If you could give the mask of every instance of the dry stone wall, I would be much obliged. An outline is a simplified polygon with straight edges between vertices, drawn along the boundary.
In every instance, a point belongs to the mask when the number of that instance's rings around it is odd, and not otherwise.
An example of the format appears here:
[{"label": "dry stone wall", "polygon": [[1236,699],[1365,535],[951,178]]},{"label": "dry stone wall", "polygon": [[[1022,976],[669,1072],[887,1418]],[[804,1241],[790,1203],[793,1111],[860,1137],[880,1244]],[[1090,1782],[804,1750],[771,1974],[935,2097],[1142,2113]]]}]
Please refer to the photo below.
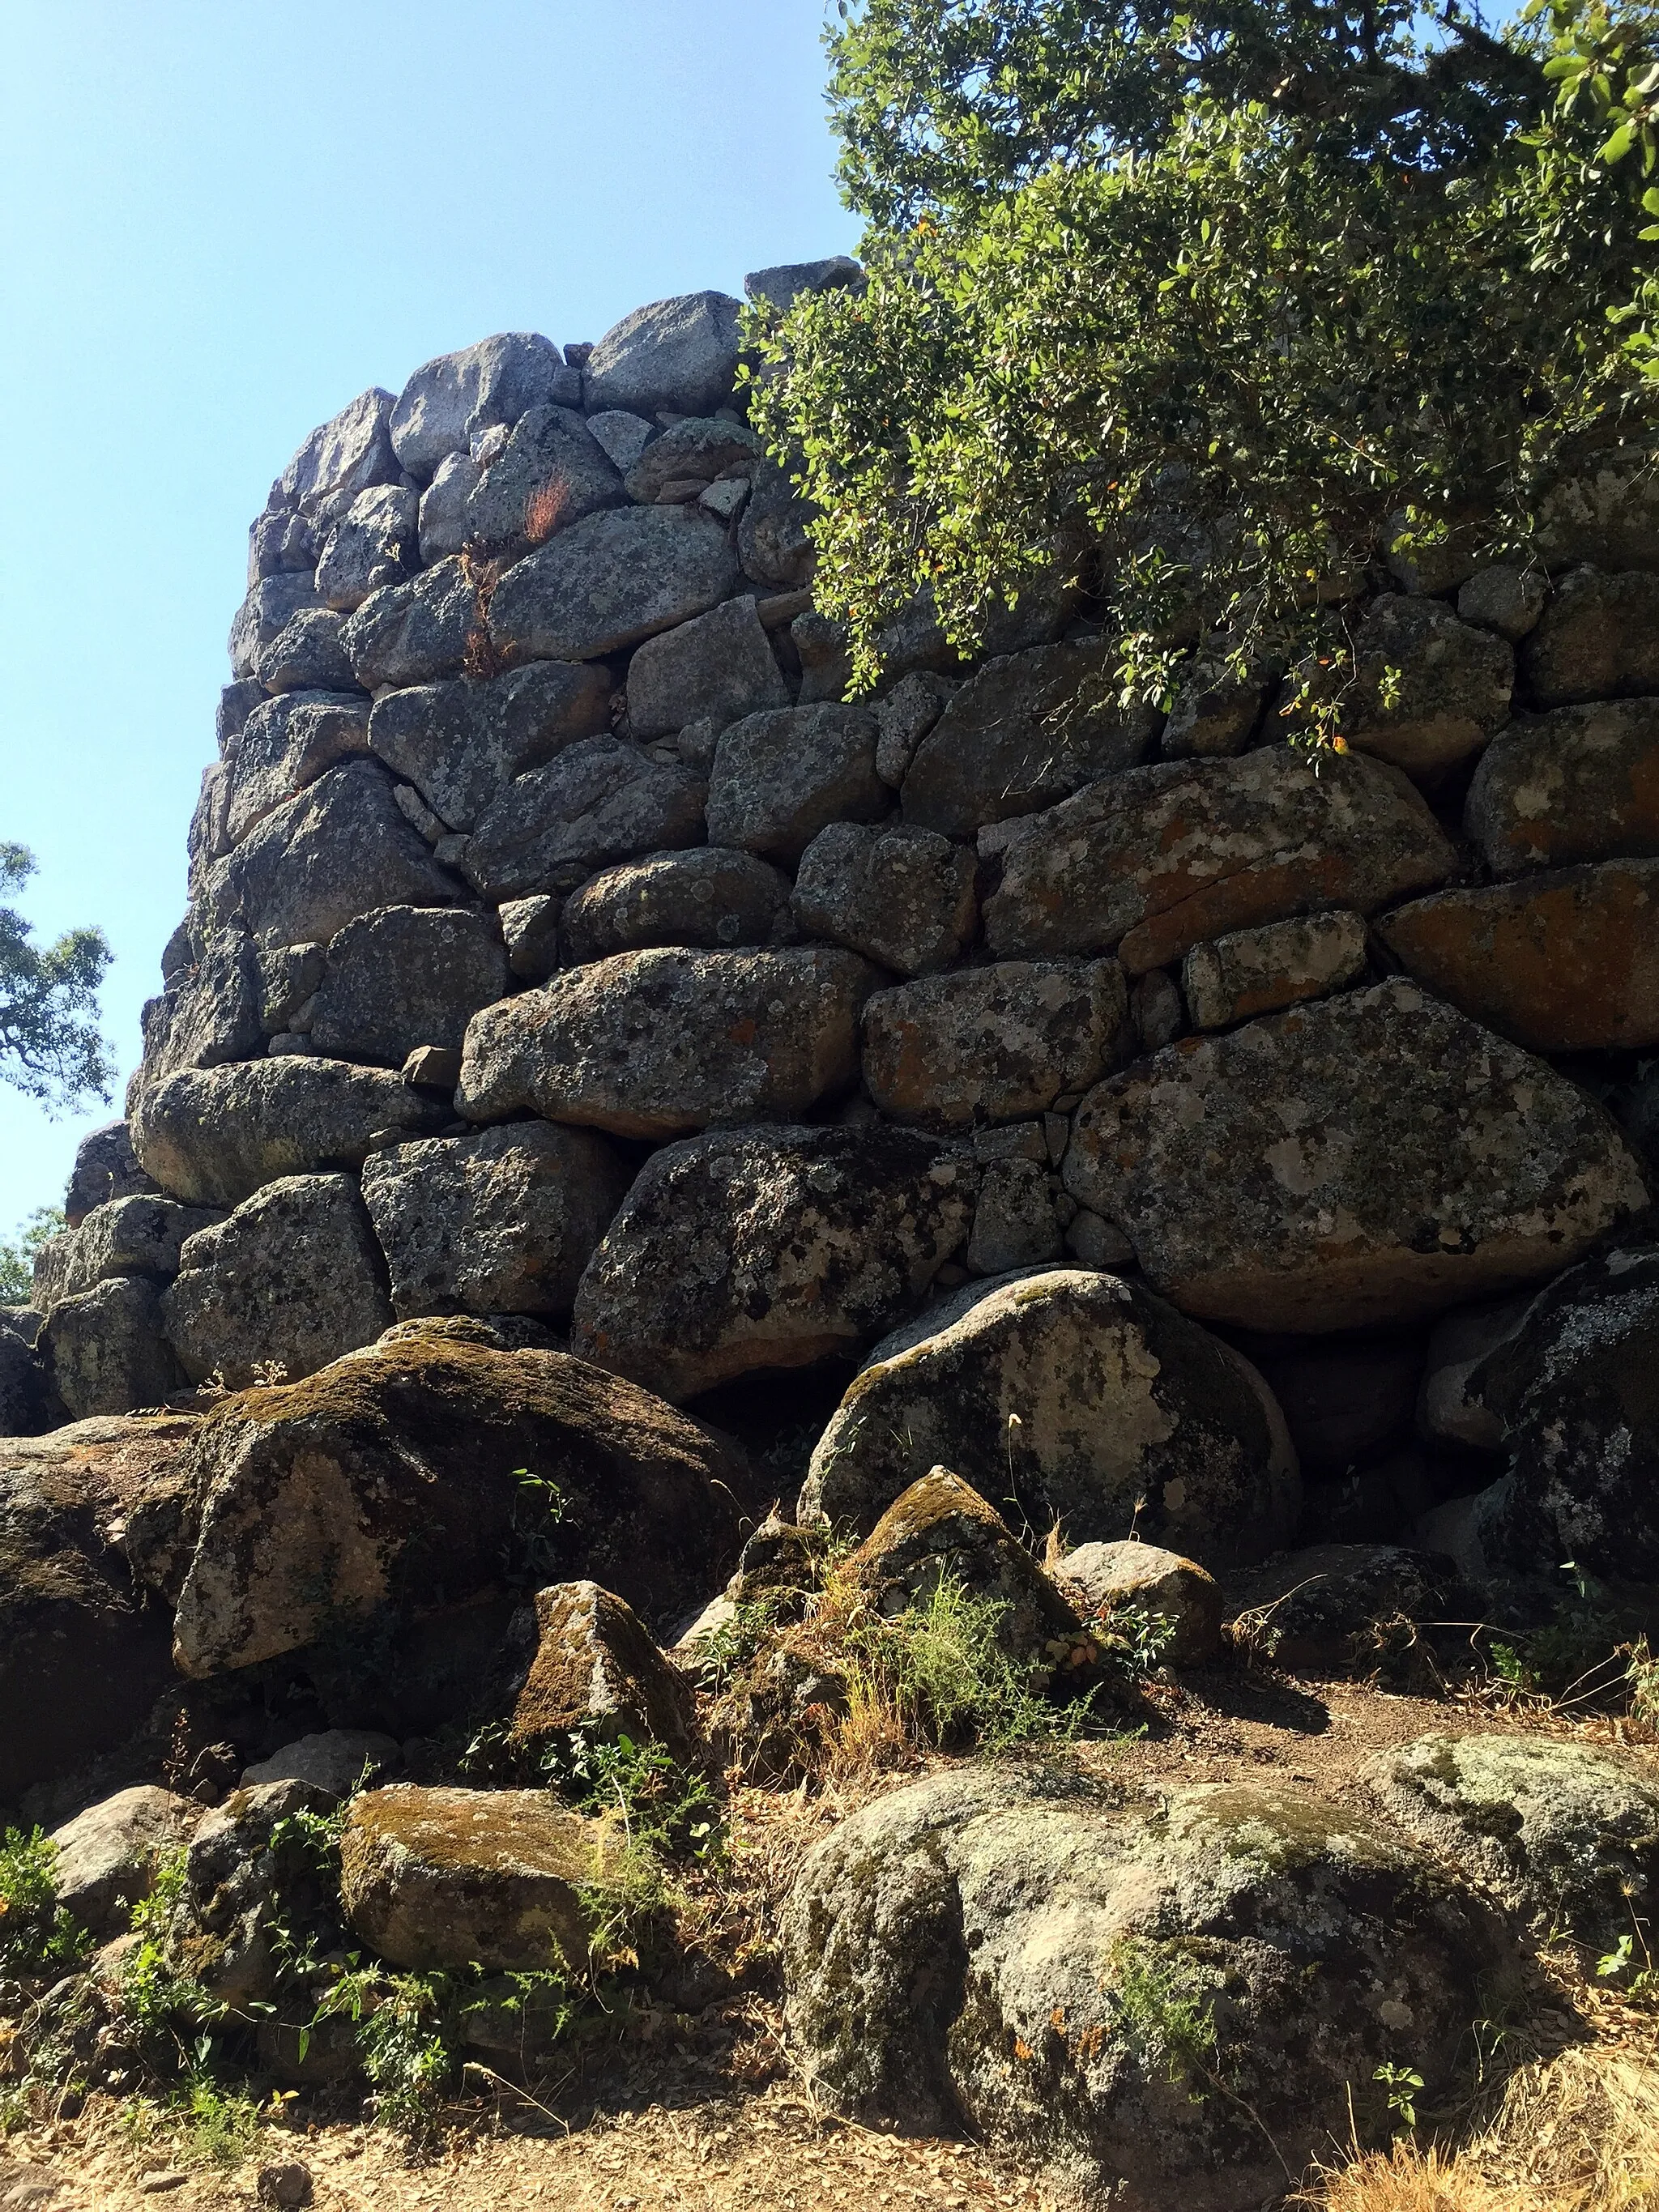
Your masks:
[{"label": "dry stone wall", "polygon": [[[1486,1496],[1456,1540],[1517,1564],[1565,1553],[1616,1570],[1659,1436],[1586,1349],[1613,1309],[1630,1347],[1652,1326],[1618,1255],[1645,1249],[1659,1006],[1659,484],[1611,463],[1558,497],[1534,567],[1385,582],[1353,609],[1359,673],[1342,752],[1288,744],[1275,671],[1242,684],[1201,648],[1168,718],[1105,706],[1103,605],[1081,586],[1028,593],[965,665],[922,605],[894,629],[882,689],[848,704],[843,641],[812,605],[810,515],[744,420],[737,301],[708,291],[641,308],[592,347],[507,333],[422,367],[400,394],[368,391],[305,441],[255,520],[216,741],[189,835],[189,911],[166,949],[125,1122],[83,1147],[64,1233],[43,1255],[32,1310],[0,1318],[0,1430],[124,1412],[202,1384],[303,1377],[418,1316],[480,1316],[508,1348],[560,1346],[680,1405],[702,1401],[768,1449],[792,1426],[818,1443],[803,1504],[870,1519],[938,1460],[1085,1541],[1167,1533],[1206,1564],[1248,1563],[1292,1539],[1401,1537],[1451,1497]],[[1547,1285],[1548,1382],[1479,1391],[1482,1361]],[[759,273],[751,293],[857,282],[842,260]],[[1620,1425],[1619,1483],[1607,1490],[1589,1440],[1602,1417]]]}]

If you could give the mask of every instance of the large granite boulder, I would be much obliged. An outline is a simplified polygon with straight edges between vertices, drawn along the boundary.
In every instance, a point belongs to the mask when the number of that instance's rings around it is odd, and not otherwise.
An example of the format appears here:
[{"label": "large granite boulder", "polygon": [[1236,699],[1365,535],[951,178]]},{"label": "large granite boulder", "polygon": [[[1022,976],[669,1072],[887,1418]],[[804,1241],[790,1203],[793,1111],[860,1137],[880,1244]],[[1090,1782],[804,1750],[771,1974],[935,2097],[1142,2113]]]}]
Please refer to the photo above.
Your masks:
[{"label": "large granite boulder", "polygon": [[978,1120],[1006,1121],[1042,1112],[1061,1094],[1084,1091],[1121,1060],[1119,1043],[1127,1015],[1127,992],[1122,971],[1115,960],[1002,963],[918,979],[873,994],[864,1005],[863,1062],[866,1087],[882,1112],[897,1121],[940,1127],[965,1127]]},{"label": "large granite boulder", "polygon": [[1593,1576],[1659,1583],[1659,1251],[1641,1243],[1585,1261],[1553,1281],[1464,1379],[1463,1394],[1480,1407],[1509,1444],[1511,1472],[1501,1518],[1485,1540],[1489,1553],[1523,1570],[1553,1559],[1571,1559]]},{"label": "large granite boulder", "polygon": [[1041,1771],[979,1768],[939,1775],[883,1798],[844,1820],[804,1862],[781,1926],[787,2025],[807,2079],[863,2122],[933,2135],[967,2125],[1048,2165],[1065,2191],[1091,2203],[1248,2212],[1278,2197],[1334,2142],[1388,2141],[1388,2069],[1409,2067],[1433,2097],[1457,2080],[1475,2010],[1518,1985],[1518,1964],[1501,1925],[1424,1850],[1387,1837],[1372,1820],[1266,1781],[1186,1787],[1136,1804],[1109,1788]]},{"label": "large granite boulder", "polygon": [[724,731],[717,742],[708,788],[708,817],[710,842],[745,849],[792,866],[814,838],[831,822],[873,820],[885,811],[890,800],[875,770],[877,723],[866,708],[825,702],[749,715]]},{"label": "large granite boulder", "polygon": [[1609,574],[1588,567],[1576,569],[1558,583],[1540,621],[1519,647],[1518,664],[1522,683],[1538,707],[1551,708],[1583,702],[1659,694],[1659,576],[1638,570]]},{"label": "large granite boulder", "polygon": [[1570,707],[1517,721],[1487,749],[1470,787],[1465,816],[1468,830],[1493,873],[1503,878],[1536,870],[1616,857],[1650,857],[1659,854],[1659,701],[1638,699]]},{"label": "large granite boulder", "polygon": [[577,1293],[571,1340],[574,1350],[679,1401],[738,1376],[854,1354],[917,1307],[938,1270],[966,1240],[973,1218],[977,1174],[951,1147],[910,1132],[874,1127],[754,1129],[725,1132],[666,1147],[647,1161],[593,1257]]},{"label": "large granite boulder", "polygon": [[[627,692],[629,726],[635,738],[644,739],[675,732],[692,721],[710,720],[720,726],[755,713],[781,708],[790,704],[788,690],[751,595],[730,600],[646,641],[635,653],[628,667]],[[647,450],[647,459],[657,454],[668,441],[665,438]]]},{"label": "large granite boulder", "polygon": [[1641,1170],[1609,1118],[1582,1090],[1408,982],[1399,980],[1250,1024],[1224,1036],[1188,1040],[1097,1087],[1079,1106],[1063,1173],[1073,1197],[1125,1230],[1150,1280],[1186,1311],[1248,1327],[1318,1332],[1414,1317],[1549,1276],[1583,1253],[1602,1233],[1648,1203]]},{"label": "large granite boulder", "polygon": [[616,953],[671,945],[716,949],[782,943],[793,934],[790,915],[791,887],[787,876],[754,855],[715,845],[657,854],[607,868],[582,884],[565,902],[559,921],[568,958],[577,963],[601,959]]},{"label": "large granite boulder", "polygon": [[268,506],[269,510],[298,514],[321,526],[347,511],[360,493],[378,484],[398,483],[402,471],[388,432],[394,396],[379,387],[370,387],[313,432],[295,453],[273,487]]},{"label": "large granite boulder", "polygon": [[731,401],[738,359],[738,321],[740,302],[717,291],[701,291],[662,301],[633,311],[611,329],[595,346],[585,368],[585,401],[590,410],[623,410],[648,418],[663,410],[705,418]]},{"label": "large granite boulder", "polygon": [[480,1007],[505,997],[509,981],[507,954],[493,918],[457,908],[398,906],[360,916],[335,935],[328,948],[326,969],[317,990],[309,1034],[314,1053],[401,1066],[411,1051],[423,1045],[459,1050],[471,1018]]},{"label": "large granite boulder", "polygon": [[544,659],[586,660],[621,651],[703,612],[726,598],[737,580],[737,564],[722,526],[695,510],[672,505],[591,514],[513,566],[497,586],[489,603],[489,629],[497,649],[510,660]]},{"label": "large granite boulder", "polygon": [[79,1140],[64,1201],[65,1226],[74,1230],[95,1206],[129,1196],[158,1194],[158,1186],[140,1166],[134,1153],[128,1123],[124,1120],[103,1125]]},{"label": "large granite boulder", "polygon": [[778,592],[793,592],[808,585],[816,562],[816,548],[808,532],[814,509],[797,494],[790,472],[769,459],[762,461],[751,480],[751,493],[738,527],[738,542],[744,574]]},{"label": "large granite boulder", "polygon": [[805,934],[829,938],[906,976],[946,966],[960,954],[976,930],[975,860],[972,849],[928,830],[893,823],[872,828],[838,821],[820,830],[801,857],[794,895],[794,914]]},{"label": "large granite boulder", "polygon": [[404,581],[418,566],[418,496],[413,489],[403,485],[383,485],[362,492],[332,527],[323,544],[316,572],[316,590],[325,606],[339,613],[354,611],[376,589]]},{"label": "large granite boulder", "polygon": [[1504,884],[1445,891],[1395,909],[1378,925],[1382,939],[1407,972],[1477,1021],[1534,1051],[1546,1053],[1644,1048],[1659,1042],[1659,858],[1549,870]]},{"label": "large granite boulder", "polygon": [[630,1172],[604,1138],[592,1132],[533,1121],[392,1147],[366,1162],[362,1194],[391,1273],[392,1302],[399,1318],[450,1310],[568,1316],[581,1273],[628,1188]]},{"label": "large granite boulder", "polygon": [[377,762],[360,757],[347,761],[264,817],[225,863],[225,899],[262,943],[274,946],[327,940],[353,918],[382,906],[447,906],[461,896],[461,886],[438,861],[395,803],[391,781]]},{"label": "large granite boulder", "polygon": [[562,1353],[490,1349],[476,1323],[416,1323],[299,1382],[244,1393],[206,1418],[191,1450],[201,1504],[200,1532],[176,1613],[174,1654],[181,1672],[196,1679],[256,1664],[350,1628],[369,1637],[411,1609],[479,1598],[512,1583],[591,1576],[627,1599],[647,1622],[665,1627],[724,1578],[738,1550],[738,1516],[751,1484],[737,1449],[634,1385]]},{"label": "large granite boulder", "polygon": [[580,395],[580,374],[566,366],[558,347],[540,334],[509,331],[427,362],[408,380],[391,411],[388,428],[392,444],[400,465],[422,482],[428,482],[447,455],[466,453],[472,441],[498,425],[511,425],[533,406],[577,404]]},{"label": "large granite boulder", "polygon": [[228,1219],[189,1238],[181,1253],[179,1273],[161,1301],[167,1337],[186,1372],[198,1382],[216,1374],[233,1390],[260,1379],[297,1380],[378,1337],[394,1318],[385,1291],[381,1256],[355,1182],[345,1174],[280,1177],[238,1206]]},{"label": "large granite boulder", "polygon": [[571,743],[554,761],[508,783],[478,817],[460,863],[477,890],[493,903],[542,891],[573,890],[599,867],[637,854],[693,847],[704,842],[704,783],[686,766],[607,734]]},{"label": "large granite boulder", "polygon": [[465,505],[466,538],[500,558],[513,560],[586,515],[626,504],[622,478],[588,429],[580,414],[564,406],[532,407],[515,425],[500,453],[487,463]]},{"label": "large granite boulder", "polygon": [[313,574],[308,568],[303,572],[274,574],[253,582],[233,620],[228,645],[233,677],[243,681],[254,678],[260,656],[300,611],[319,606]]},{"label": "large granite boulder", "polygon": [[83,1217],[79,1226],[51,1238],[36,1255],[30,1302],[36,1312],[48,1317],[58,1304],[112,1278],[131,1275],[167,1279],[177,1273],[183,1241],[221,1218],[210,1209],[182,1206],[163,1198],[132,1197],[108,1201]]},{"label": "large granite boulder", "polygon": [[100,1414],[124,1414],[137,1407],[158,1406],[186,1387],[185,1375],[167,1339],[156,1285],[144,1277],[120,1275],[100,1282],[89,1290],[58,1300],[43,1331],[41,1344],[57,1395],[76,1422]]},{"label": "large granite boulder", "polygon": [[800,1516],[866,1530],[910,1483],[938,1462],[951,1468],[990,1499],[1013,1501],[1033,1529],[1061,1523],[1073,1543],[1121,1540],[1133,1527],[1214,1569],[1261,1557],[1288,1540],[1301,1504],[1296,1456],[1279,1408],[1259,1374],[1237,1353],[1139,1285],[1113,1275],[1058,1267],[965,1286],[876,1346],[817,1446],[800,1501]]},{"label": "large granite boulder", "polygon": [[199,956],[170,981],[161,996],[147,1001],[143,1011],[143,1057],[135,1081],[139,1091],[184,1068],[213,1066],[258,1055],[264,1049],[264,1036],[261,1018],[261,974],[258,947],[245,930],[234,927],[205,932]]},{"label": "large granite boulder", "polygon": [[377,1145],[436,1133],[451,1116],[448,1103],[412,1090],[391,1073],[326,1059],[296,1055],[175,1075],[146,1093],[131,1123],[135,1149],[161,1187],[189,1204],[234,1206],[278,1176],[310,1174],[325,1166],[357,1166]]},{"label": "large granite boulder", "polygon": [[1173,963],[1194,945],[1231,931],[1329,907],[1370,913],[1403,896],[1438,888],[1456,872],[1456,856],[1425,804],[1397,770],[1350,755],[1316,760],[1288,747],[1267,747],[1234,759],[1169,763],[1135,769],[1097,783],[1023,826],[1005,849],[1001,884],[983,909],[989,947],[1000,957],[1116,951],[1132,975]]},{"label": "large granite boulder", "polygon": [[1049,806],[1087,785],[1144,761],[1156,736],[1157,719],[1145,711],[1126,715],[1117,707],[1111,667],[1114,650],[1099,641],[1047,645],[987,661],[951,697],[933,728],[919,740],[902,783],[902,805],[905,822],[955,836],[969,836],[983,825]]},{"label": "large granite boulder", "polygon": [[1515,651],[1504,639],[1462,622],[1449,606],[1431,598],[1385,594],[1374,600],[1358,625],[1355,639],[1355,684],[1343,714],[1343,728],[1352,745],[1430,781],[1480,749],[1509,720],[1515,673]]},{"label": "large granite boulder", "polygon": [[508,1644],[528,1654],[507,1732],[511,1751],[532,1761],[565,1746],[575,1731],[609,1741],[625,1735],[636,1744],[655,1741],[684,1759],[696,1739],[695,1702],[689,1681],[664,1654],[627,1602],[589,1579],[543,1588],[514,1624]]},{"label": "large granite boulder", "polygon": [[1629,1759],[1586,1743],[1513,1736],[1440,1734],[1376,1754],[1366,1765],[1366,1778],[1393,1820],[1513,1911],[1525,1916],[1545,1940],[1565,1934],[1603,1954],[1651,1921],[1659,1901],[1659,1780]]},{"label": "large granite boulder", "polygon": [[600,735],[609,729],[611,684],[607,672],[600,666],[549,661],[533,663],[486,683],[461,679],[387,692],[376,701],[368,724],[368,744],[396,775],[410,784],[450,830],[467,832],[514,778],[549,761],[576,739]]},{"label": "large granite boulder", "polygon": [[253,709],[240,735],[230,769],[224,829],[227,849],[239,844],[258,823],[349,757],[367,751],[369,702],[360,693],[291,690]]},{"label": "large granite boulder", "polygon": [[851,1085],[857,1076],[857,1015],[875,977],[866,963],[850,952],[810,948],[715,952],[665,948],[618,955],[561,974],[540,992],[527,992],[482,1012],[469,1026],[456,1104],[477,1121],[495,1120],[526,1108],[550,1120],[583,1123],[629,1137],[665,1138],[715,1122],[797,1115]]},{"label": "large granite boulder", "polygon": [[465,656],[467,640],[478,621],[477,595],[459,556],[443,560],[405,583],[384,586],[373,592],[347,620],[341,637],[357,684],[373,693],[384,687],[422,684],[459,672]]},{"label": "large granite boulder", "polygon": [[102,1942],[125,1933],[131,1908],[151,1893],[159,1862],[186,1843],[202,1815],[199,1806],[165,1788],[139,1784],[88,1807],[52,1833],[55,1853],[52,1869],[58,1903],[74,1922]]}]

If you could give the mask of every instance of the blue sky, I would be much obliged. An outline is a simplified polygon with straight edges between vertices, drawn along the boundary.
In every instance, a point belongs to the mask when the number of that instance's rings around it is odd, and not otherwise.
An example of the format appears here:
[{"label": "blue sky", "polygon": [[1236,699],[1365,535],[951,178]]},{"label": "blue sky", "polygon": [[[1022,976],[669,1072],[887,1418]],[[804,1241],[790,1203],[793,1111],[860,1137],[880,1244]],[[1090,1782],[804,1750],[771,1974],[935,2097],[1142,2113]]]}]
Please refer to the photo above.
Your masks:
[{"label": "blue sky", "polygon": [[[246,527],[291,452],[313,425],[371,383],[396,390],[424,359],[501,329],[538,329],[560,343],[592,339],[637,304],[706,286],[738,292],[748,269],[852,249],[857,228],[836,199],[823,100],[822,0],[11,0],[0,12],[0,291],[9,340],[0,353],[0,836],[31,846],[41,866],[23,904],[40,935],[95,921],[114,947],[103,1024],[126,1080],[162,945],[185,908],[185,832],[211,738],[228,624],[243,590]],[[0,1235],[61,1191],[79,1134],[118,1109],[53,1120],[0,1085]]]}]

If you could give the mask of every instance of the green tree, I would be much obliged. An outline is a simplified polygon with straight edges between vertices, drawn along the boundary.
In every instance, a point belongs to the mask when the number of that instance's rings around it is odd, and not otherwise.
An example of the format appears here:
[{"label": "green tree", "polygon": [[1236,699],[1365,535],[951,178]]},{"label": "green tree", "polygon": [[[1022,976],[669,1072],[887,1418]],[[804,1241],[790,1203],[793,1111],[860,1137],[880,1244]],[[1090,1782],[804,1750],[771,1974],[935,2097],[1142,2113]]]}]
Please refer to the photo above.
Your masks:
[{"label": "green tree", "polygon": [[0,1305],[27,1304],[32,1293],[34,1260],[41,1246],[64,1227],[64,1216],[60,1209],[44,1206],[35,1209],[11,1239],[0,1240]]},{"label": "green tree", "polygon": [[[70,1106],[89,1096],[107,1099],[113,1074],[97,1025],[97,990],[112,956],[101,931],[90,928],[71,930],[48,945],[36,945],[30,926],[12,906],[0,903],[0,1078],[52,1109]],[[33,855],[21,845],[0,842],[0,898],[19,891],[36,869]]]},{"label": "green tree", "polygon": [[1637,115],[1622,172],[1616,142],[1659,43],[1654,0],[1566,0],[1496,37],[1463,9],[1259,0],[1133,9],[1100,0],[860,0],[830,40],[844,191],[866,218],[866,289],[811,296],[750,321],[766,368],[753,386],[755,419],[820,506],[818,604],[848,624],[859,681],[878,672],[883,626],[925,592],[964,650],[977,644],[988,609],[1057,561],[1079,566],[1121,632],[1125,696],[1166,697],[1179,659],[1201,634],[1224,635],[1237,663],[1259,652],[1343,660],[1340,605],[1395,550],[1425,561],[1447,542],[1525,556],[1540,497],[1590,448],[1650,446],[1659,388],[1645,372],[1645,125]]}]

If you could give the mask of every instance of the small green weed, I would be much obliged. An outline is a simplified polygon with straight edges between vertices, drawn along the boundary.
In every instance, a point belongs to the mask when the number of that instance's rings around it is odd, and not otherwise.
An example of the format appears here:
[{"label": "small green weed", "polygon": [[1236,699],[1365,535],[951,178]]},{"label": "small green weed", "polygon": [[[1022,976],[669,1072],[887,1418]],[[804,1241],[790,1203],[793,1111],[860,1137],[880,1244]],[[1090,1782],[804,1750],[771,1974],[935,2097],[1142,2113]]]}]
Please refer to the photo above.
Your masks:
[{"label": "small green weed", "polygon": [[331,2017],[346,2017],[353,2022],[365,2069],[375,2095],[377,2118],[412,2141],[428,2140],[434,2130],[443,2094],[456,2079],[457,2062],[453,2015],[458,1988],[456,1978],[445,1973],[393,1974],[370,1966],[344,1973],[321,1999],[312,2026]]},{"label": "small green weed", "polygon": [[557,1482],[521,1468],[511,1471],[516,1486],[507,1542],[507,1568],[514,1580],[540,1583],[556,1578],[562,1571],[557,1543],[553,1533],[563,1518],[567,1501]]},{"label": "small green weed", "polygon": [[1425,2080],[1421,2074],[1410,2067],[1391,2063],[1382,2063],[1374,2069],[1373,2079],[1385,2088],[1388,2108],[1408,2130],[1414,2130],[1419,2124],[1414,2097],[1425,2088]]},{"label": "small green weed", "polygon": [[9,1827],[0,1839],[0,1974],[26,1981],[71,1972],[92,1949],[91,1939],[58,1902],[56,1844],[38,1828],[28,1833]]},{"label": "small green weed", "polygon": [[1143,2060],[1158,2070],[1171,2086],[1187,2086],[1194,2101],[1201,2101],[1206,2091],[1194,2084],[1218,2086],[1215,2070],[1218,2037],[1210,1981],[1195,1962],[1163,1945],[1126,1936],[1115,1943],[1108,1960],[1109,1984],[1127,2036]]},{"label": "small green weed", "polygon": [[124,1962],[119,1987],[120,2009],[153,2058],[167,2057],[172,2063],[199,2068],[205,2056],[200,2048],[202,2031],[223,2019],[224,2008],[199,1982],[179,1972],[171,1961],[168,1938],[185,1886],[187,1849],[182,1845],[159,1862],[150,1894],[131,1909],[131,1931],[138,1940]]},{"label": "small green weed", "polygon": [[205,2071],[197,2071],[187,2081],[173,2108],[178,2118],[187,2155],[195,2162],[228,2170],[241,2163],[253,2149],[260,2131],[260,2110],[251,2096],[220,2087]]},{"label": "small green weed", "polygon": [[545,1762],[546,1778],[568,1796],[580,1809],[597,1815],[615,1814],[620,1820],[631,1846],[671,1856],[689,1856],[705,1860],[719,1857],[726,1846],[720,1802],[705,1777],[681,1765],[662,1743],[636,1743],[625,1734],[609,1741],[585,1729],[574,1733]]}]

